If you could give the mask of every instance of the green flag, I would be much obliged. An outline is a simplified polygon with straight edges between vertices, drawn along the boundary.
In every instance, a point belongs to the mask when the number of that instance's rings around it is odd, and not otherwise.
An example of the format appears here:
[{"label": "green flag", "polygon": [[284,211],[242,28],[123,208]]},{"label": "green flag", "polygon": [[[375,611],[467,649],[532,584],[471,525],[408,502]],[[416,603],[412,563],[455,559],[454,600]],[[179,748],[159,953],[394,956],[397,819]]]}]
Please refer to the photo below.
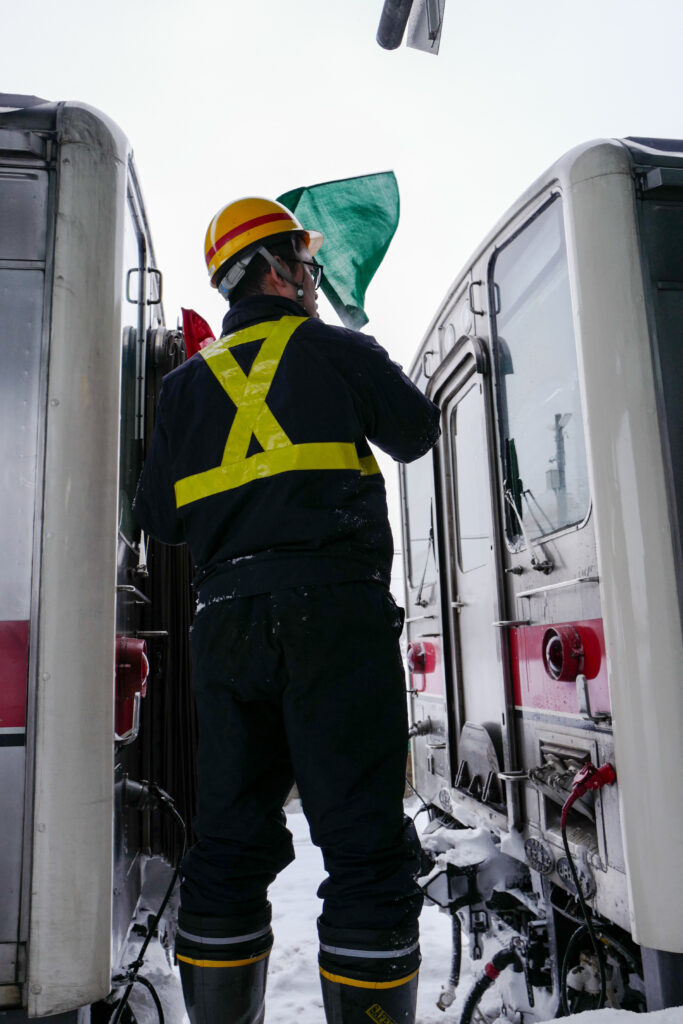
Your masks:
[{"label": "green flag", "polygon": [[369,321],[364,309],[366,291],[389,246],[398,225],[400,202],[395,174],[391,171],[297,188],[279,196],[278,201],[294,212],[304,226],[321,231],[326,238],[316,257],[325,267],[321,288],[345,326],[358,329]]}]

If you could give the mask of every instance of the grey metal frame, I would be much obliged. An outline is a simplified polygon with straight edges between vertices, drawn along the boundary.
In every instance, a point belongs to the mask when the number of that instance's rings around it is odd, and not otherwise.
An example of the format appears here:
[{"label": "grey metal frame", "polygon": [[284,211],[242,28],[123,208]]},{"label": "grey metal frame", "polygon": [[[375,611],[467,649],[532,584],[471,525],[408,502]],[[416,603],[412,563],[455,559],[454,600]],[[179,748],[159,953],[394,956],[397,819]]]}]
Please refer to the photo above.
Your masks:
[{"label": "grey metal frame", "polygon": [[[56,175],[54,161],[54,148],[50,135],[41,137],[10,128],[0,118],[0,133],[6,137],[5,152],[0,161],[1,168],[27,170],[34,169],[47,174],[46,208],[42,229],[46,259],[40,261],[2,260],[0,266],[10,269],[40,269],[43,274],[42,315],[36,433],[36,484],[33,526],[30,593],[30,621],[27,690],[27,713],[22,778],[13,780],[23,791],[23,819],[21,829],[21,845],[23,856],[17,865],[19,897],[16,959],[0,955],[7,968],[14,966],[14,978],[0,976],[0,990],[5,986],[20,986],[25,982],[25,947],[28,937],[28,914],[31,871],[31,836],[33,821],[33,760],[30,755],[34,744],[35,715],[30,712],[34,705],[36,685],[37,631],[34,627],[40,584],[40,569],[42,530],[42,503],[47,381],[47,369],[50,323],[56,191]],[[20,991],[18,987],[14,996],[8,991],[5,1000],[0,994],[0,1006],[17,998]],[[5,913],[1,905],[6,889],[0,890],[0,912]],[[3,785],[12,786],[12,780],[3,775]]]}]

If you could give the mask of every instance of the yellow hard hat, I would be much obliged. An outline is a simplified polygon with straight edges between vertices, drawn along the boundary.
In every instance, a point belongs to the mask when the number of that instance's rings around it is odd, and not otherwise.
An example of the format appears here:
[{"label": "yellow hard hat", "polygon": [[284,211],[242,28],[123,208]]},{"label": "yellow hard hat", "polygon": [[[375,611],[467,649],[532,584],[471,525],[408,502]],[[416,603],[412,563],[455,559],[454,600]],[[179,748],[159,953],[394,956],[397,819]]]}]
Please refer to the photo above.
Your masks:
[{"label": "yellow hard hat", "polygon": [[304,228],[294,214],[279,202],[257,197],[250,197],[237,200],[223,207],[214,217],[208,227],[205,240],[205,258],[212,286],[217,288],[220,271],[234,263],[237,257],[251,246],[272,236],[292,232],[301,232],[311,254],[315,254],[323,243],[324,237],[320,232]]}]

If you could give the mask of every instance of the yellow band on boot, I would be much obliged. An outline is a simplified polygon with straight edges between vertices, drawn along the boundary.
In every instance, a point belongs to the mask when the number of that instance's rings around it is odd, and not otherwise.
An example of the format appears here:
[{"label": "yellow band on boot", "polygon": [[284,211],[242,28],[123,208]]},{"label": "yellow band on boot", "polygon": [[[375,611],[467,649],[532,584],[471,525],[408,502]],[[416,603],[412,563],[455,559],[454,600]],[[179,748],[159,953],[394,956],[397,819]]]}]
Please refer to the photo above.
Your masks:
[{"label": "yellow band on boot", "polygon": [[236,967],[248,965],[259,961],[269,956],[270,950],[252,958],[228,961],[208,960],[199,960],[190,958],[180,954],[176,954],[176,959],[194,966],[212,968],[217,968]]},{"label": "yellow band on boot", "polygon": [[389,989],[398,987],[410,981],[418,974],[418,970],[403,978],[397,980],[374,982],[358,980],[332,974],[320,967],[320,972],[323,977],[329,981],[354,987],[369,989]]}]

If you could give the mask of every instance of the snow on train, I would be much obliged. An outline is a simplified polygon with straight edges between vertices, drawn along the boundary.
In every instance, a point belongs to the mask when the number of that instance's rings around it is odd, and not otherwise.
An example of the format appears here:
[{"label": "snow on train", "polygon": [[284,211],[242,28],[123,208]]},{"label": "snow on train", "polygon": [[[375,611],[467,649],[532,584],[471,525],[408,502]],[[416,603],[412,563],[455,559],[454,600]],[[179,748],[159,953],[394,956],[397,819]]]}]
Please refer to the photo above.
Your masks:
[{"label": "snow on train", "polygon": [[82,105],[2,94],[0,100],[0,461],[2,468],[0,552],[0,822],[0,1016],[9,1022],[44,1017],[64,1022],[111,1019],[105,1005],[99,1018],[82,1008],[107,998],[140,890],[142,857],[151,850],[175,859],[180,841],[175,823],[151,811],[152,798],[130,800],[130,780],[152,779],[190,807],[194,736],[191,699],[187,689],[187,629],[190,615],[187,555],[147,545],[131,515],[131,503],[162,377],[183,355],[180,337],[163,326],[161,285],[129,143],[117,127],[100,113]]},{"label": "snow on train", "polygon": [[527,984],[504,986],[491,1004],[524,1022],[603,1004],[641,1010],[683,1004],[683,685],[681,516],[683,512],[681,325],[683,321],[683,142],[637,138],[591,142],[566,154],[528,189],[484,241],[452,286],[425,335],[411,376],[442,410],[442,437],[435,452],[401,470],[414,783],[433,819],[423,839],[427,860],[426,893],[454,914],[454,970],[440,1002],[450,1004],[457,975],[459,918],[469,931],[472,955],[483,956],[488,935],[508,935],[507,959],[494,960],[465,1010],[468,1021],[497,972],[511,964]]}]

